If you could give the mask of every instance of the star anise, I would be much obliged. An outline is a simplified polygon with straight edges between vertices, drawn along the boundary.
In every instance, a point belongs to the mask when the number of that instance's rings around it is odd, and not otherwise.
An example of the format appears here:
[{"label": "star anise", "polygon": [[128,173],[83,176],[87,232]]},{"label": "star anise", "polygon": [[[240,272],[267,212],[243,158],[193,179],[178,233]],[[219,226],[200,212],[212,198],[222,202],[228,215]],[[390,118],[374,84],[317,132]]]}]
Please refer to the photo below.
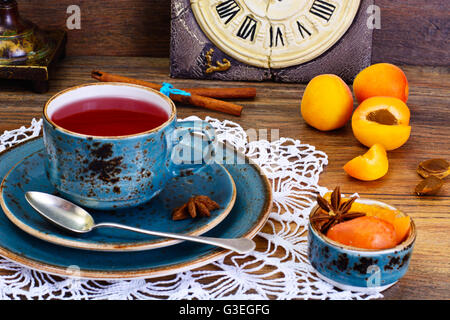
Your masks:
[{"label": "star anise", "polygon": [[220,208],[219,204],[212,200],[208,196],[200,195],[196,196],[190,198],[188,202],[181,206],[173,210],[172,215],[172,220],[182,220],[186,219],[190,217],[192,218],[201,217],[208,217],[212,214],[209,212]]},{"label": "star anise", "polygon": [[358,197],[353,197],[348,200],[344,202],[342,200],[339,186],[332,192],[330,202],[325,199],[319,195],[317,198],[317,202],[321,210],[316,211],[316,212],[311,218],[311,222],[315,223],[319,230],[325,235],[329,229],[335,225],[339,223],[363,216],[365,215],[365,213],[355,212],[349,212],[353,203]]}]

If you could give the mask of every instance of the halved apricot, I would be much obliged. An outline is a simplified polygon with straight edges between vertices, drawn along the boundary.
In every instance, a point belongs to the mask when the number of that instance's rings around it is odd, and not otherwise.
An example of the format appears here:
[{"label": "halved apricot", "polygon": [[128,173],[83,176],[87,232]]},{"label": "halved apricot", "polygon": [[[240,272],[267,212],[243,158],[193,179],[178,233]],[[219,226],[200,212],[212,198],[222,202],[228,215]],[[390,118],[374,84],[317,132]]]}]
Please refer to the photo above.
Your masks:
[{"label": "halved apricot", "polygon": [[388,171],[389,165],[386,151],[382,145],[378,144],[374,144],[364,155],[356,157],[345,164],[344,169],[349,175],[357,179],[365,181],[371,181],[376,180],[384,176]]},{"label": "halved apricot", "polygon": [[401,69],[393,64],[385,63],[379,63],[370,66],[361,71],[356,77],[353,84],[354,93],[359,103],[360,103],[369,98],[375,96],[386,96],[395,97],[407,103],[409,93],[409,89],[407,77]]},{"label": "halved apricot", "polygon": [[382,144],[386,150],[393,150],[403,145],[410,138],[411,128],[409,125],[410,117],[410,111],[407,105],[399,99],[390,97],[373,97],[365,100],[360,104],[353,114],[352,119],[352,127],[354,135],[363,145],[370,147],[377,143]]},{"label": "halved apricot", "polygon": [[329,238],[342,244],[358,248],[369,249],[385,249],[397,246],[396,233],[393,225],[383,220],[375,217],[364,216],[337,224],[329,229],[326,236]]}]

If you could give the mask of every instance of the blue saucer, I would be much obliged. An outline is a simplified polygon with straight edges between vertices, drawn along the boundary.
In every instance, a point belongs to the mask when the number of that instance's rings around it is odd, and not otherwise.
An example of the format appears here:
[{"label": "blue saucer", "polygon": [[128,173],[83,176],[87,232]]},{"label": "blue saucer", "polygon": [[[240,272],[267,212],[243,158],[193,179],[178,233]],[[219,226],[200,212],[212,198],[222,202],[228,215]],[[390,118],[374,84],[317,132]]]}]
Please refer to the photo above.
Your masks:
[{"label": "blue saucer", "polygon": [[[225,168],[219,164],[207,165],[198,173],[187,176],[174,178],[159,195],[147,203],[136,207],[105,211],[86,209],[95,219],[96,223],[109,222],[156,231],[177,233],[198,236],[208,231],[220,223],[226,217],[233,207],[236,196],[235,184],[231,176]],[[181,241],[164,238],[160,238],[112,228],[102,228],[96,229],[86,234],[78,234],[66,232],[50,223],[32,208],[25,199],[24,193],[28,191],[38,191],[58,195],[56,190],[49,181],[44,170],[44,151],[41,150],[30,155],[14,166],[4,179],[0,187],[0,203],[7,217],[22,230],[40,239],[58,244],[81,249],[108,251],[134,251],[151,249],[175,244]],[[171,216],[172,210],[184,204],[194,195],[206,195],[218,203],[220,208],[211,212],[211,216],[206,218],[187,219],[179,221],[172,221]]]},{"label": "blue saucer", "polygon": [[[59,275],[69,276],[73,274],[73,266],[77,267],[80,277],[93,279],[146,278],[168,275],[199,267],[216,260],[229,253],[229,250],[218,248],[213,246],[190,242],[183,242],[167,247],[144,251],[134,252],[109,252],[82,250],[58,245],[36,238],[21,230],[8,219],[0,209],[0,255],[15,262],[37,270]],[[244,160],[223,165],[231,175],[236,185],[236,199],[234,207],[225,219],[213,229],[207,232],[205,236],[228,238],[244,237],[253,238],[266,222],[270,213],[272,202],[271,187],[269,182],[257,166],[248,159],[239,154],[234,153],[236,157]],[[0,154],[0,179],[4,178],[15,165],[43,149],[43,143],[42,138],[36,138],[8,149]],[[25,184],[31,183],[33,176],[39,172],[28,172],[21,182]]]}]

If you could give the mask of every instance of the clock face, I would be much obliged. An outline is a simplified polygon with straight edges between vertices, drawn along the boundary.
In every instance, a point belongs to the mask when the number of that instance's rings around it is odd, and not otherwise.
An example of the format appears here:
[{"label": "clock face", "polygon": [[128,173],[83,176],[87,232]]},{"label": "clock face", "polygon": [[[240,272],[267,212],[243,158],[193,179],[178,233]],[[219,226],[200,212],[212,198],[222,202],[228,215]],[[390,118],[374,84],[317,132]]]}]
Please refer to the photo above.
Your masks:
[{"label": "clock face", "polygon": [[344,34],[353,22],[360,4],[360,0],[191,0],[192,9],[198,23],[207,37],[223,52],[237,60],[250,65],[265,68],[282,68],[305,63],[319,56],[333,46]]}]

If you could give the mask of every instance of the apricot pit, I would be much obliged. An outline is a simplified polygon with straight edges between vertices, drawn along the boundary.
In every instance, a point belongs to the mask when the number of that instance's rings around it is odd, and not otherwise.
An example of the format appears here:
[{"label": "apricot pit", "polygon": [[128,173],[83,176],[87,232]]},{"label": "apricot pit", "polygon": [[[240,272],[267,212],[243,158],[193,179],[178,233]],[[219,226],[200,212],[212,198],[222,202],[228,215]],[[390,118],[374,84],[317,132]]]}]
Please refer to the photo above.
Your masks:
[{"label": "apricot pit", "polygon": [[431,175],[422,181],[417,185],[415,189],[415,193],[420,196],[425,195],[434,195],[438,193],[441,188],[443,184],[443,181],[437,177]]},{"label": "apricot pit", "polygon": [[373,111],[368,114],[366,118],[369,121],[376,122],[380,124],[387,125],[397,125],[398,121],[396,117],[386,109],[378,109],[380,110]]},{"label": "apricot pit", "polygon": [[444,159],[430,159],[428,160],[422,161],[419,165],[417,169],[417,173],[424,178],[428,178],[430,176],[435,176],[438,178],[443,179],[449,175],[450,173],[450,164]]}]

